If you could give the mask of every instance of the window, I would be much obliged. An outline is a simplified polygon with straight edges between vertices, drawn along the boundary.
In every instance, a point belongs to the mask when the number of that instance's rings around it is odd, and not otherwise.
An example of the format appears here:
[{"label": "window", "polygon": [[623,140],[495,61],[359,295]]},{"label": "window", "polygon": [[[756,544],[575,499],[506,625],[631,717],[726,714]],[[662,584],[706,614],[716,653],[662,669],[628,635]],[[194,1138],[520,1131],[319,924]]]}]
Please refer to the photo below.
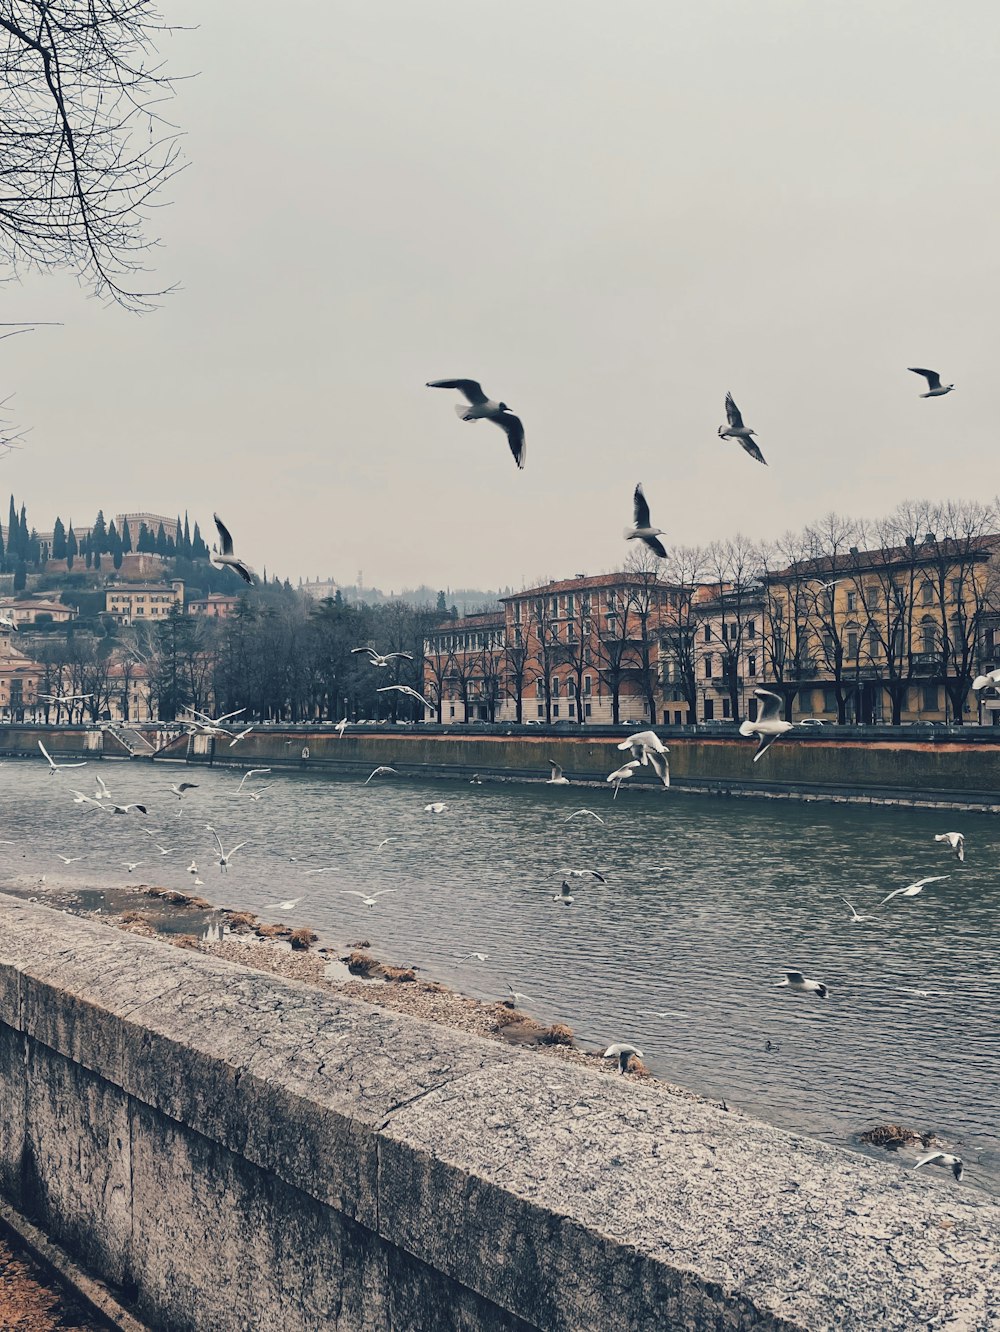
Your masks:
[{"label": "window", "polygon": [[757,675],[756,664],[756,658],[755,654],[749,654],[747,660],[747,672],[748,676],[753,677]]},{"label": "window", "polygon": [[707,721],[714,720],[714,699],[706,697],[703,701],[703,719]]},{"label": "window", "polygon": [[853,612],[856,610],[857,596],[856,592],[850,590],[846,595],[846,608],[848,612]]},{"label": "window", "polygon": [[712,679],[712,665],[713,659],[712,654],[706,654],[703,660],[703,674],[705,679]]},{"label": "window", "polygon": [[585,703],[585,716],[590,718],[592,711],[592,706],[590,702]]},{"label": "window", "polygon": [[922,644],[921,651],[930,655],[936,651],[936,643],[937,635],[935,626],[924,624],[921,629],[921,640]]},{"label": "window", "polygon": [[560,714],[560,706],[558,703],[554,703],[552,709],[552,714],[554,718],[558,718]]},{"label": "window", "polygon": [[544,682],[541,678],[537,679],[535,684],[536,690],[536,698],[544,698]]},{"label": "window", "polygon": [[731,706],[729,698],[723,698],[722,705],[723,718],[730,718],[731,714]]},{"label": "window", "polygon": [[454,704],[450,704],[450,717],[453,718],[455,717],[455,708]]},{"label": "window", "polygon": [[575,705],[571,702],[568,707],[568,713],[570,718],[575,718]]},{"label": "window", "polygon": [[551,696],[554,698],[558,698],[560,694],[560,682],[559,677],[553,676],[551,680]]},{"label": "window", "polygon": [[537,715],[540,719],[544,717],[544,704],[537,704]]},{"label": "window", "polygon": [[847,644],[846,657],[851,660],[856,660],[858,655],[858,634],[856,630],[850,630],[847,634]]},{"label": "window", "polygon": [[752,619],[747,622],[746,629],[746,635],[748,639],[755,639],[755,621]]},{"label": "window", "polygon": [[934,588],[932,583],[928,581],[924,581],[921,585],[920,592],[920,596],[921,604],[926,606],[932,604],[934,595]]},{"label": "window", "polygon": [[823,696],[823,710],[827,712],[832,712],[837,713],[838,707],[835,688],[824,688],[822,692]]},{"label": "window", "polygon": [[931,684],[922,685],[921,692],[921,707],[923,711],[937,711],[939,707],[939,686]]},{"label": "window", "polygon": [[954,602],[961,602],[963,598],[963,580],[960,578],[954,578],[950,580],[951,597]]},{"label": "window", "polygon": [[592,689],[592,677],[585,675],[583,683],[584,695],[587,696],[591,695]]}]

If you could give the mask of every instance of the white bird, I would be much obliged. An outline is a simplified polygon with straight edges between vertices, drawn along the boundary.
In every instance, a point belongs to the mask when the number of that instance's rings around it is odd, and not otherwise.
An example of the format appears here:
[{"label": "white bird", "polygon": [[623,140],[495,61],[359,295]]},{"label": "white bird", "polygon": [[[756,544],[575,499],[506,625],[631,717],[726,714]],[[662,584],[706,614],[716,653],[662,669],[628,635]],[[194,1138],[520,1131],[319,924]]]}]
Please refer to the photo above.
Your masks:
[{"label": "white bird", "polygon": [[408,686],[396,684],[388,686],[377,688],[375,692],[398,692],[419,702],[426,709],[434,711],[434,705],[426,700],[420,693]]},{"label": "white bird", "polygon": [[755,736],[760,740],[753,761],[758,761],[776,739],[793,729],[794,724],[782,719],[783,701],[780,696],[771,691],[758,688],[754,690],[754,696],[759,702],[758,718],[754,721],[745,720],[740,724],[739,733],[744,736]]},{"label": "white bird", "polygon": [[975,678],[972,683],[972,689],[977,692],[985,688],[1000,689],[1000,669],[996,669],[988,673],[980,675]]},{"label": "white bird", "polygon": [[588,868],[576,869],[578,868],[566,868],[562,872],[572,878],[578,878],[593,877],[604,885],[607,881],[604,875],[594,869]]},{"label": "white bird", "polygon": [[569,779],[564,776],[562,767],[558,764],[551,760],[547,760],[550,767],[550,778],[546,780],[545,784],[566,785],[570,784]]},{"label": "white bird", "polygon": [[212,736],[226,736],[232,740],[234,733],[220,724],[225,721],[237,716],[246,711],[245,707],[237,709],[218,718],[214,718],[189,706],[185,710],[192,713],[192,719],[186,723],[190,728],[190,734],[197,733]]},{"label": "white bird", "polygon": [[[12,631],[18,631],[18,627],[15,621],[7,616],[0,614],[0,627]],[[39,694],[38,697],[48,697],[43,695]]]},{"label": "white bird", "polygon": [[756,432],[745,426],[740,412],[730,392],[726,393],[725,407],[728,423],[728,428],[720,427],[718,432],[720,439],[732,438],[738,440],[742,447],[755,459],[766,466],[766,461],[752,437]]},{"label": "white bird", "polygon": [[606,782],[610,783],[614,782],[614,794],[613,798],[616,799],[619,790],[623,782],[630,779],[641,763],[637,760],[630,760],[607,776]]},{"label": "white bird", "polygon": [[196,885],[204,886],[204,881],[199,878],[201,877],[195,877],[193,880],[193,884]]},{"label": "white bird", "polygon": [[424,812],[428,812],[436,814],[442,813],[447,807],[447,802],[433,802],[424,806]]},{"label": "white bird", "polygon": [[643,1055],[642,1051],[632,1045],[624,1043],[617,1043],[609,1046],[603,1055],[603,1059],[616,1057],[618,1061],[619,1072],[623,1075],[627,1073],[630,1060],[634,1056],[641,1059]]},{"label": "white bird", "polygon": [[112,801],[100,806],[108,813],[114,815],[127,815],[131,810],[135,810],[145,816],[149,813],[146,805],[140,803],[132,802],[124,804],[119,804]]},{"label": "white bird", "polygon": [[481,952],[471,952],[462,956],[459,960],[473,959],[482,962],[488,961],[489,954]]},{"label": "white bird", "polygon": [[240,782],[237,789],[237,794],[241,791],[246,781],[255,776],[267,774],[273,771],[269,768],[261,769],[250,769],[245,773]]},{"label": "white bird", "polygon": [[58,704],[64,704],[76,701],[81,701],[89,699],[93,697],[93,693],[79,694],[38,693],[37,697],[46,701]]},{"label": "white bird", "polygon": [[180,800],[184,798],[186,791],[192,789],[197,789],[198,784],[183,781],[178,784],[171,784],[170,791],[177,795]]},{"label": "white bird", "polygon": [[230,533],[217,514],[213,514],[222,548],[222,554],[213,553],[210,558],[212,563],[220,567],[230,567],[250,586],[255,586],[255,573],[244,561],[233,553],[233,539]]},{"label": "white bird", "polygon": [[919,395],[923,398],[942,396],[953,390],[955,384],[942,385],[938,372],[927,369],[912,367],[907,367],[910,372],[923,376],[927,381],[929,391]]},{"label": "white bird", "polygon": [[[369,647],[358,647],[350,650],[352,655],[363,653],[367,654],[369,658],[369,664],[377,668],[386,668],[392,660],[397,659],[413,661],[412,655],[405,652],[391,652],[383,655],[379,654]],[[346,717],[343,724],[346,725]]]},{"label": "white bird", "polygon": [[895,890],[886,896],[879,904],[880,906],[899,896],[914,897],[920,893],[925,885],[948,878],[949,876],[931,876],[923,878],[908,886]]},{"label": "white bird", "polygon": [[864,923],[874,918],[872,916],[858,913],[852,903],[842,895],[838,896],[847,904],[851,912],[851,923]]},{"label": "white bird", "polygon": [[161,857],[172,853],[178,848],[168,848],[163,846],[154,840],[153,843]]},{"label": "white bird", "polygon": [[258,791],[248,792],[248,798],[254,802],[259,802],[263,797],[263,793],[267,788],[265,787]]},{"label": "white bird", "polygon": [[376,848],[376,854],[381,851],[382,848],[394,839],[390,837],[388,837],[381,840],[378,844]]},{"label": "white bird", "polygon": [[667,757],[669,751],[653,730],[648,730],[632,734],[616,746],[618,750],[631,752],[633,758],[639,760],[643,766],[652,765],[664,787],[669,787],[669,761]]},{"label": "white bird", "polygon": [[98,800],[111,799],[111,794],[104,781],[99,774],[95,774],[95,778],[97,785],[97,789],[95,792],[94,798]]},{"label": "white bird", "polygon": [[785,973],[786,979],[780,982],[775,983],[777,988],[786,987],[798,993],[812,993],[821,998],[827,998],[829,991],[825,984],[806,978],[800,971],[789,971]]},{"label": "white bird", "polygon": [[224,850],[223,845],[215,829],[211,829],[217,842],[219,849],[219,856],[218,863],[222,871],[228,872],[228,867],[231,859],[236,852],[244,846],[247,845],[247,841],[235,845],[228,853]]},{"label": "white bird", "polygon": [[507,1007],[511,1007],[519,1005],[522,1000],[531,1000],[533,997],[525,993],[516,991],[508,982],[507,987],[510,998],[503,1001]]},{"label": "white bird", "polygon": [[197,875],[199,872],[198,866],[193,859],[191,863],[187,868],[187,872],[190,874]]},{"label": "white bird", "polygon": [[328,872],[339,872],[338,867],[332,866],[314,868],[304,871],[304,875],[306,876],[322,874]]},{"label": "white bird", "polygon": [[564,903],[565,905],[569,905],[573,903],[575,899],[571,892],[569,883],[564,880],[559,893],[553,896],[552,900]]},{"label": "white bird", "polygon": [[50,774],[55,774],[57,771],[68,768],[77,768],[82,766],[86,766],[86,761],[65,763],[56,763],[46,749],[41,740],[37,740],[38,747],[49,764]]},{"label": "white bird", "polygon": [[944,842],[948,844],[955,855],[959,862],[964,862],[965,855],[964,850],[964,835],[957,832],[949,832],[935,835],[934,840],[937,842]]},{"label": "white bird", "polygon": [[278,909],[283,910],[292,910],[304,899],[305,895],[302,895],[294,899],[288,899],[284,901],[268,904],[263,908],[266,910]]},{"label": "white bird", "polygon": [[360,898],[363,904],[371,909],[375,907],[380,896],[397,891],[392,889],[385,889],[369,895],[357,890],[341,890],[351,895],[356,896]]},{"label": "white bird", "polygon": [[663,534],[663,529],[652,528],[648,503],[644,495],[642,484],[638,483],[634,492],[634,527],[624,529],[624,536],[626,540],[640,539],[651,549],[658,558],[666,558],[667,552],[657,537]]},{"label": "white bird", "polygon": [[603,826],[605,825],[605,820],[593,811],[583,808],[573,812],[566,817],[562,822],[567,822],[581,815],[588,815],[594,819]]},{"label": "white bird", "polygon": [[914,1165],[913,1169],[916,1170],[927,1165],[936,1165],[951,1169],[956,1180],[961,1181],[964,1170],[962,1159],[957,1156],[942,1152],[937,1152],[923,1158]]},{"label": "white bird", "polygon": [[103,808],[101,802],[75,789],[71,788],[73,796],[73,803],[81,804],[88,803],[93,805],[98,808]]},{"label": "white bird", "polygon": [[474,773],[470,779],[469,784],[483,784],[481,778],[478,773]]},{"label": "white bird", "polygon": [[126,862],[127,873],[132,874],[133,870],[146,864],[148,862]]},{"label": "white bird", "polygon": [[399,775],[398,771],[390,766],[380,765],[372,772],[363,784],[367,784],[375,777],[381,775]]},{"label": "white bird", "polygon": [[347,724],[348,726],[348,719],[346,716],[339,721],[335,728],[337,731],[339,736],[342,740]]},{"label": "white bird", "polygon": [[489,399],[477,381],[459,378],[428,381],[426,386],[458,390],[466,397],[469,406],[457,404],[454,409],[462,421],[488,420],[500,427],[507,436],[509,447],[519,469],[523,469],[526,456],[526,447],[523,423],[504,402],[496,402]]},{"label": "white bird", "polygon": [[70,857],[65,856],[60,853],[56,853],[59,859],[66,865],[73,863],[82,859],[82,856]]},{"label": "white bird", "polygon": [[257,724],[253,723],[247,727],[233,738],[230,742],[230,748],[243,739],[252,732]]}]

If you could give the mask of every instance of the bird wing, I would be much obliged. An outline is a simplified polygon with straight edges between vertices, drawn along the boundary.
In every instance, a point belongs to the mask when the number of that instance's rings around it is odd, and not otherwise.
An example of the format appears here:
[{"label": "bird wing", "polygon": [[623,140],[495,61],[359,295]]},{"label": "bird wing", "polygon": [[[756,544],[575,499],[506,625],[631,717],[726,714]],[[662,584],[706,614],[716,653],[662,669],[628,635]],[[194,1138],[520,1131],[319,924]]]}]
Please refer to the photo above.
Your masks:
[{"label": "bird wing", "polygon": [[249,585],[255,586],[255,573],[243,560],[238,560],[229,566]]},{"label": "bird wing", "polygon": [[669,788],[669,767],[668,760],[665,754],[651,749],[647,749],[646,754],[650,762],[664,786]]},{"label": "bird wing", "polygon": [[368,655],[371,661],[378,660],[378,654],[374,652],[374,650],[369,647],[358,647],[350,650],[352,655],[360,653],[364,653]]},{"label": "bird wing", "polygon": [[233,540],[229,531],[217,514],[213,514],[214,519],[222,546],[222,553],[230,556],[233,552]]},{"label": "bird wing", "polygon": [[783,707],[783,701],[781,696],[771,691],[758,688],[754,690],[754,696],[760,701],[760,706],[758,720],[780,720]]},{"label": "bird wing", "polygon": [[404,659],[411,662],[413,658],[412,654],[402,651],[390,652],[392,653],[385,654],[384,660],[388,661],[395,658]]},{"label": "bird wing", "polygon": [[748,437],[740,437],[740,443],[745,451],[756,460],[762,464],[767,465],[765,458],[756,443]]},{"label": "bird wing", "polygon": [[940,376],[938,372],[924,368],[908,367],[909,371],[925,377],[930,389],[935,389],[941,386]]},{"label": "bird wing", "polygon": [[178,784],[178,790],[183,791],[189,789],[197,789],[198,784],[191,783],[187,782],[182,782]]},{"label": "bird wing", "polygon": [[918,1169],[926,1165],[935,1163],[944,1159],[944,1153],[940,1152],[935,1152],[921,1159],[914,1165],[913,1169]]},{"label": "bird wing", "polygon": [[248,844],[246,840],[242,843],[236,844],[230,851],[227,858],[233,857],[234,853],[243,847]]},{"label": "bird wing", "polygon": [[848,905],[851,911],[853,916],[857,916],[858,914],[855,908],[851,902],[843,895],[839,895],[841,899]]},{"label": "bird wing", "polygon": [[101,776],[98,774],[94,776],[97,783],[105,798],[110,798],[110,793],[104,781]]},{"label": "bird wing", "polygon": [[883,898],[879,904],[880,906],[886,904],[887,902],[908,891],[908,889],[904,887],[893,891],[884,898]]},{"label": "bird wing", "polygon": [[730,392],[727,392],[725,403],[725,408],[729,427],[735,429],[742,429],[744,426],[743,418]]},{"label": "bird wing", "polygon": [[641,483],[636,485],[634,496],[634,520],[636,528],[647,528],[650,524],[650,513],[648,503],[645,498]]},{"label": "bird wing", "polygon": [[56,766],[41,740],[37,740],[38,747],[43,755],[52,767]]},{"label": "bird wing", "polygon": [[947,875],[941,876],[932,876],[923,878],[920,880],[909,886],[909,888],[916,889],[920,889],[926,885],[950,877]]},{"label": "bird wing", "polygon": [[550,766],[551,771],[550,776],[554,779],[563,776],[563,771],[562,767],[552,760],[547,760]]},{"label": "bird wing", "polygon": [[786,971],[785,976],[790,983],[801,983],[805,981],[804,973],[797,971]]},{"label": "bird wing", "polygon": [[757,762],[775,741],[778,737],[775,735],[760,736],[760,742],[753,758],[753,762]]},{"label": "bird wing", "polygon": [[667,552],[658,537],[652,536],[642,538],[644,544],[650,548],[659,558],[664,559],[667,557]]},{"label": "bird wing", "polygon": [[426,386],[440,388],[455,389],[463,393],[469,402],[475,405],[480,405],[487,402],[488,398],[477,381],[461,378],[457,379],[445,379],[434,381],[427,381]]},{"label": "bird wing", "polygon": [[525,436],[523,424],[518,416],[508,412],[503,412],[497,417],[489,417],[506,433],[511,452],[519,469],[524,469],[526,454]]}]

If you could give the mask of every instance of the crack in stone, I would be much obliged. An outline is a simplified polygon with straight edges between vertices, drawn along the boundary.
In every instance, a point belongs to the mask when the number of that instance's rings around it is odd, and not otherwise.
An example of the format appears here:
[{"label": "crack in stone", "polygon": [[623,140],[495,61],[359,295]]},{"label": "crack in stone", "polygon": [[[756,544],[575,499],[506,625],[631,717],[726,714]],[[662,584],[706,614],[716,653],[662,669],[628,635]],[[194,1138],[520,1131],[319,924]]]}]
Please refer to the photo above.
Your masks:
[{"label": "crack in stone", "polygon": [[390,1107],[381,1123],[377,1127],[376,1132],[380,1133],[386,1128],[396,1114],[403,1109],[409,1107],[435,1092],[439,1091],[464,1077],[468,1076],[468,1069],[422,1090],[414,1095]]}]

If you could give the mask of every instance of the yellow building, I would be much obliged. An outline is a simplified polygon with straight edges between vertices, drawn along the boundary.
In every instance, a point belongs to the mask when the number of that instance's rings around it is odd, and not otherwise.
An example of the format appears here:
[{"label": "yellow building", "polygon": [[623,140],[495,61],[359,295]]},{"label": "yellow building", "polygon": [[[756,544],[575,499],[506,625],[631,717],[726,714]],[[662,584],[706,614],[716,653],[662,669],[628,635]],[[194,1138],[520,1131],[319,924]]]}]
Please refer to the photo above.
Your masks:
[{"label": "yellow building", "polygon": [[182,612],[184,607],[184,584],[182,580],[173,580],[168,584],[111,584],[106,589],[106,612],[113,615],[118,624],[128,624],[143,620],[158,620],[167,617],[175,607]]}]

